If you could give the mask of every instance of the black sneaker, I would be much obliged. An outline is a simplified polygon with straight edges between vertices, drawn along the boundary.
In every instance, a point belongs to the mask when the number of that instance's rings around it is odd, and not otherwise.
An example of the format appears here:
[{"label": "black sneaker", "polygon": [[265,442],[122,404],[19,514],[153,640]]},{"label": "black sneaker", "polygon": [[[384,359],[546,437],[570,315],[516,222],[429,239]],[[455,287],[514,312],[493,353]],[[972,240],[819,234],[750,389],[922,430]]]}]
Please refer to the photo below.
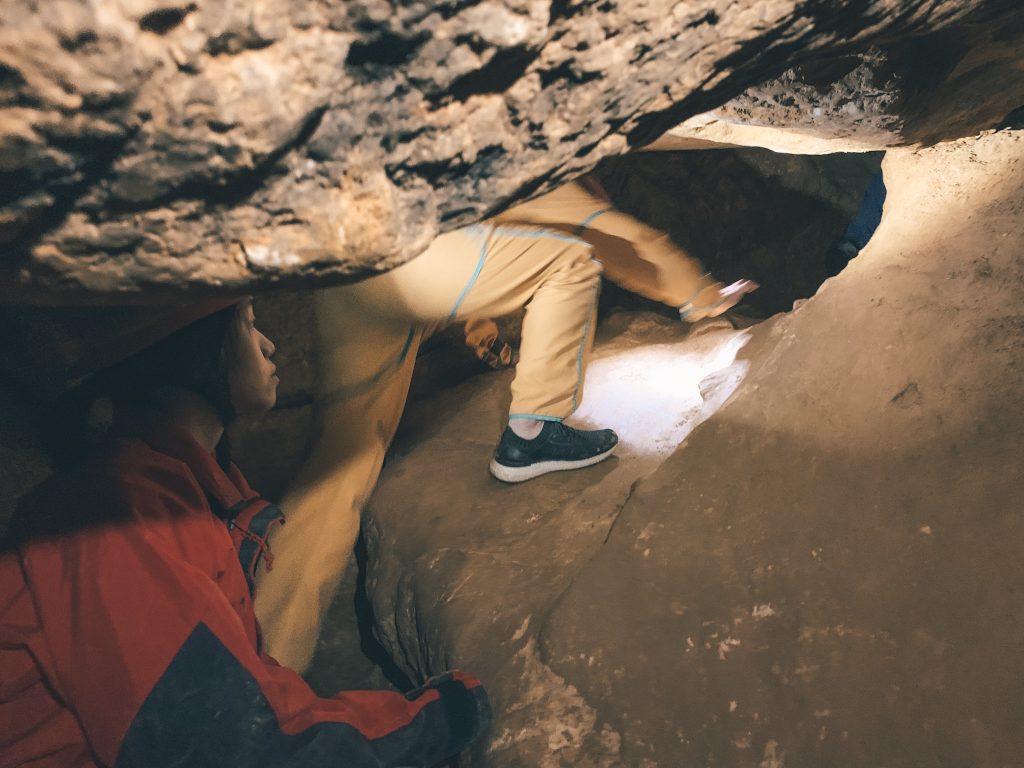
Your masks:
[{"label": "black sneaker", "polygon": [[556,421],[546,421],[539,435],[531,441],[520,437],[507,427],[499,442],[489,468],[492,475],[502,481],[512,483],[525,481],[554,471],[578,469],[598,463],[611,455],[618,441],[618,436],[611,429],[591,430],[578,430]]}]

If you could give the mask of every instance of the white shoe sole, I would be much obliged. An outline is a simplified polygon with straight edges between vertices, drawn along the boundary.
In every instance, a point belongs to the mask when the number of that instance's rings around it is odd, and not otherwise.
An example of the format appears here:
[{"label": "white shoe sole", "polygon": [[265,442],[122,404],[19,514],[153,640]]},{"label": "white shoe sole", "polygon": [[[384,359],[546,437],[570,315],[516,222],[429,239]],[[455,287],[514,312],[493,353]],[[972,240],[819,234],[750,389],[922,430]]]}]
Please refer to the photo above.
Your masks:
[{"label": "white shoe sole", "polygon": [[490,473],[499,480],[508,483],[514,483],[523,482],[552,472],[584,468],[598,463],[609,457],[614,451],[616,446],[613,447],[604,452],[588,458],[574,461],[553,461],[541,462],[521,467],[510,467],[499,463],[492,458],[489,467]]}]

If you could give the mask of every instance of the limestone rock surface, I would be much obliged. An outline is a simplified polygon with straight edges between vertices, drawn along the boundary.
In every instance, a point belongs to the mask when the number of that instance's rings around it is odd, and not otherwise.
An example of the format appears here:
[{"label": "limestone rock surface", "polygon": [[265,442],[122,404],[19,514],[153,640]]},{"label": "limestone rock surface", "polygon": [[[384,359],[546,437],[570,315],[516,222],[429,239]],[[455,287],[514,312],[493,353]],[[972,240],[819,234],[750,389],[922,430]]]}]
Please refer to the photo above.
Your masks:
[{"label": "limestone rock surface", "polygon": [[[2,0],[0,10],[0,296],[9,301],[112,301],[202,291],[239,292],[297,281],[334,280],[395,265],[419,253],[438,232],[464,224],[591,168],[599,159],[651,141],[665,130],[813,57],[960,26],[1004,12],[1007,52],[1020,41],[1019,9],[1004,0],[789,0],[601,2],[594,0],[352,0],[347,2],[167,0]],[[950,51],[951,64],[992,75],[973,79],[979,104],[1013,97],[1020,69],[972,49]],[[906,141],[976,130],[980,112],[969,110],[970,118],[906,133]],[[942,79],[920,99],[927,115],[941,96]]]},{"label": "limestone rock surface", "polygon": [[628,353],[641,356],[677,344],[658,323],[603,328],[607,340],[588,381],[582,418],[626,423],[621,457],[585,471],[549,476],[518,487],[501,486],[486,475],[487,459],[500,428],[507,382],[496,374],[417,408],[404,449],[385,470],[364,522],[372,563],[368,579],[381,638],[396,660],[415,676],[454,666],[473,671],[489,684],[497,714],[494,732],[471,762],[483,766],[866,766],[1021,765],[1024,662],[1017,639],[1024,633],[1020,456],[1024,454],[1024,269],[1024,133],[1005,131],[923,150],[890,151],[884,165],[890,192],[882,224],[866,251],[797,310],[757,326],[736,360],[702,383],[707,420],[687,435],[669,432],[695,414],[680,403],[664,403],[653,423],[628,409],[680,390],[682,349],[667,359],[637,359],[616,373],[616,339],[629,337]]},{"label": "limestone rock surface", "polygon": [[1024,79],[1024,8],[1007,6],[972,15],[968,22],[927,34],[885,41],[861,51],[843,51],[799,64],[777,77],[758,84],[714,110],[688,118],[655,142],[655,148],[674,149],[712,145],[758,146],[792,154],[820,154],[869,151],[912,144],[929,145],[950,137],[972,135],[989,127],[1019,125]]}]

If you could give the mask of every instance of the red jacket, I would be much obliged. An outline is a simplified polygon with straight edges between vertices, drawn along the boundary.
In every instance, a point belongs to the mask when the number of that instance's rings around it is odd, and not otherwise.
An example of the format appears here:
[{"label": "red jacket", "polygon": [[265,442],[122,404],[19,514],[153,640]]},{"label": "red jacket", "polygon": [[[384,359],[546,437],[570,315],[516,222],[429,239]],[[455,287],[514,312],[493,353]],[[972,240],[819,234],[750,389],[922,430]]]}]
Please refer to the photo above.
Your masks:
[{"label": "red jacket", "polygon": [[[228,474],[184,432],[119,441],[108,455],[44,485],[23,502],[0,560],[0,766],[214,767],[433,766],[461,751],[488,722],[487,696],[476,680],[456,672],[437,679],[410,697],[383,691],[348,692],[331,699],[318,698],[296,673],[261,655],[248,578],[263,551],[266,531],[281,519],[276,508],[259,499],[234,466]],[[227,525],[216,513],[235,521]]]}]

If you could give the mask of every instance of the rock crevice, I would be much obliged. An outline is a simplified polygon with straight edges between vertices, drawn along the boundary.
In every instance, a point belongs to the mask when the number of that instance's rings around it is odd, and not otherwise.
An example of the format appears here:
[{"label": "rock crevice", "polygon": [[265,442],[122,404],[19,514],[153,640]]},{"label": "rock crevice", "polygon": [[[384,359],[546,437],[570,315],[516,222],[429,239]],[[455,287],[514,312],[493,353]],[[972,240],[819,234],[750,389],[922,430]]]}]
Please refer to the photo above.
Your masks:
[{"label": "rock crevice", "polygon": [[[998,0],[873,0],[855,5],[804,0],[635,4],[522,0],[397,4],[372,0],[335,5],[300,2],[157,2],[153,0],[63,0],[43,6],[12,0],[0,7],[0,136],[7,184],[0,202],[0,239],[9,247],[0,269],[0,296],[9,301],[112,301],[201,291],[242,292],[282,285],[337,280],[395,265],[421,252],[437,232],[463,225],[589,170],[601,159],[641,144],[801,62],[811,63],[928,33],[951,43],[926,64],[942,78],[899,80],[892,98],[875,98],[873,119],[860,122],[829,114],[849,136],[874,146],[929,141],[989,127],[1024,102],[1020,73],[1011,63],[1019,53],[1019,9]],[[837,104],[848,89],[820,97],[783,78],[776,89],[789,92],[795,105]],[[763,122],[757,95],[752,91],[721,113],[741,122]],[[802,125],[807,119],[773,100],[771,124]],[[939,100],[952,85],[963,98]],[[993,71],[1002,77],[999,89],[987,84]]]}]

